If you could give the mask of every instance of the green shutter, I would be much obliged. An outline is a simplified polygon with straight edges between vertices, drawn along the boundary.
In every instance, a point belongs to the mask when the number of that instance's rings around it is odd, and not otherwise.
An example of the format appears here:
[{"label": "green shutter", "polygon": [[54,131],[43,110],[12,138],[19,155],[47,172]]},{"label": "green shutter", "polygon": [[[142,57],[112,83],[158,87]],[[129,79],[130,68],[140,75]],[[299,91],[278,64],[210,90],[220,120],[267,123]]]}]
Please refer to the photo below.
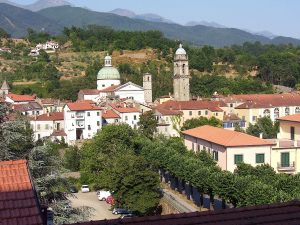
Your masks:
[{"label": "green shutter", "polygon": [[286,153],[281,153],[281,166],[284,167],[288,167],[290,164],[290,157],[289,152],[284,152]]},{"label": "green shutter", "polygon": [[237,164],[244,162],[243,161],[243,155],[234,155],[234,163]]},{"label": "green shutter", "polygon": [[265,161],[265,154],[256,154],[256,163],[264,163]]}]

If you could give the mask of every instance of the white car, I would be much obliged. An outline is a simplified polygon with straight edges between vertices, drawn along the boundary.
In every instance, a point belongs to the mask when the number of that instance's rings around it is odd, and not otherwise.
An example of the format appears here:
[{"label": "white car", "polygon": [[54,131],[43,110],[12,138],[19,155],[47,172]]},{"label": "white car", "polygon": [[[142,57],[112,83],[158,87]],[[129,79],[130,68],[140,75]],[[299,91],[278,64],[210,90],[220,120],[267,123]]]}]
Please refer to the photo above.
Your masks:
[{"label": "white car", "polygon": [[109,191],[101,190],[100,192],[99,190],[98,196],[98,200],[103,201],[104,201],[108,198],[107,197],[111,196],[111,192]]},{"label": "white car", "polygon": [[89,186],[87,185],[82,185],[81,187],[81,191],[82,193],[86,193],[90,191],[89,188]]}]

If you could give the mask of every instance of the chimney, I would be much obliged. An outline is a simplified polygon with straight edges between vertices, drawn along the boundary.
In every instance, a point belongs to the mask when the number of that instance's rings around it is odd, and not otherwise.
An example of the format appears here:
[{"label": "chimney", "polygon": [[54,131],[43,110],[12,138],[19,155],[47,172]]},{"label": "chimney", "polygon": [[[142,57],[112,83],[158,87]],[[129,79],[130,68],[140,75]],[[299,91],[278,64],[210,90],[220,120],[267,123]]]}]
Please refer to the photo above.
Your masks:
[{"label": "chimney", "polygon": [[50,117],[50,112],[47,112],[47,117]]},{"label": "chimney", "polygon": [[259,136],[262,140],[263,138],[263,133],[260,133]]}]

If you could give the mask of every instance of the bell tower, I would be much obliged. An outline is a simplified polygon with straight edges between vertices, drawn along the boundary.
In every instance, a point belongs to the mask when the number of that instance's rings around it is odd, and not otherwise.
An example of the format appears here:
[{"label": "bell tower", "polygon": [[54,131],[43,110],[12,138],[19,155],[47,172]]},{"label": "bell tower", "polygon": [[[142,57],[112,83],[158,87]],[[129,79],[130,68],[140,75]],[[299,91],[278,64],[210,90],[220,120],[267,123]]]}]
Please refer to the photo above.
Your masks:
[{"label": "bell tower", "polygon": [[143,76],[143,81],[144,95],[145,101],[147,104],[152,103],[152,75],[149,73],[145,73]]},{"label": "bell tower", "polygon": [[177,101],[189,101],[190,99],[190,89],[189,82],[190,78],[189,67],[188,57],[185,50],[183,48],[181,43],[175,54],[174,61],[174,72],[173,81],[174,95],[174,99]]}]

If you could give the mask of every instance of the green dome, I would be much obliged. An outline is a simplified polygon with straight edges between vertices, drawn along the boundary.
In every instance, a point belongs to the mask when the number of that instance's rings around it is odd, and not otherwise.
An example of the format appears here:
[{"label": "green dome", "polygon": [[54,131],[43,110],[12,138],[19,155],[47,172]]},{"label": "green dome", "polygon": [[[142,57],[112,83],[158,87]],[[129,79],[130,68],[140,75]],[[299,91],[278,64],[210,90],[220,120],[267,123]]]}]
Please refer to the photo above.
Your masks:
[{"label": "green dome", "polygon": [[97,79],[100,80],[120,80],[120,76],[119,71],[115,68],[110,66],[106,66],[104,67],[98,72]]}]

